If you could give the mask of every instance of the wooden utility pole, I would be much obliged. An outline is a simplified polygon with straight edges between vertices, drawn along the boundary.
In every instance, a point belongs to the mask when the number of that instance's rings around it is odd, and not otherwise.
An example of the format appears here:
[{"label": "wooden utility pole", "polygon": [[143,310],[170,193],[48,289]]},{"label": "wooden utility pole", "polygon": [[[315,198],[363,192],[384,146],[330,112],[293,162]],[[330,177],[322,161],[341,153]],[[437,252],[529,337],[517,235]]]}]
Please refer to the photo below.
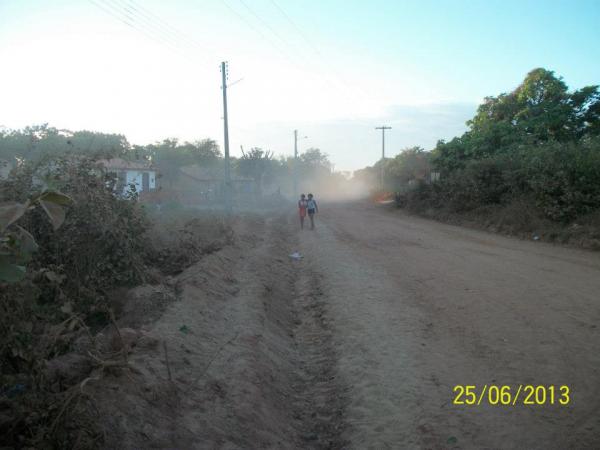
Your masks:
[{"label": "wooden utility pole", "polygon": [[228,70],[227,63],[222,61],[221,66],[222,81],[223,103],[224,135],[224,160],[225,165],[224,170],[224,196],[225,208],[228,213],[232,211],[232,192],[230,168],[229,147],[228,124],[227,99],[227,92]]},{"label": "wooden utility pole", "polygon": [[382,130],[382,150],[381,171],[381,179],[380,181],[382,192],[384,188],[384,174],[385,152],[385,130],[389,130],[393,127],[387,126],[382,126],[380,127],[375,127],[376,130]]},{"label": "wooden utility pole", "polygon": [[297,138],[298,131],[294,129],[294,150],[293,173],[293,189],[292,198],[293,198],[297,197],[298,191],[297,169],[298,159],[297,145],[298,137]]},{"label": "wooden utility pole", "polygon": [[[298,196],[298,151],[297,147],[298,139],[298,130],[294,130],[294,150],[293,173],[293,197]],[[308,138],[308,136],[304,136],[299,139],[304,139]]]}]

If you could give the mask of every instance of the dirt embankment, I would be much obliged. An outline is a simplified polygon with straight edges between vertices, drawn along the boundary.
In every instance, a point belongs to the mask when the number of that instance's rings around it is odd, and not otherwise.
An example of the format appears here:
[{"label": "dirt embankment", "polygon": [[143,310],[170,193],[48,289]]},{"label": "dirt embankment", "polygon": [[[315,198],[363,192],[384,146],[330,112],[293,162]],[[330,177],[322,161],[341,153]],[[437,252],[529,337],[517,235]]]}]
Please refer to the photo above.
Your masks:
[{"label": "dirt embankment", "polygon": [[233,244],[211,253],[172,279],[179,296],[154,323],[137,316],[130,306],[121,327],[144,325],[124,332],[130,349],[126,368],[96,374],[83,388],[95,409],[95,418],[104,448],[342,448],[345,401],[337,372],[330,321],[320,285],[320,277],[306,261],[293,261],[288,256],[297,246],[297,237],[290,234],[287,216],[273,218],[247,217],[236,220]]},{"label": "dirt embankment", "polygon": [[[550,220],[543,215],[531,200],[516,200],[506,205],[487,205],[463,212],[457,212],[447,208],[430,208],[416,202],[409,204],[408,210],[412,213],[423,217],[454,225],[483,230],[527,240],[541,241],[592,250],[600,251],[600,211],[592,213],[569,223],[563,223]],[[390,205],[389,209],[395,209],[395,206]]]}]

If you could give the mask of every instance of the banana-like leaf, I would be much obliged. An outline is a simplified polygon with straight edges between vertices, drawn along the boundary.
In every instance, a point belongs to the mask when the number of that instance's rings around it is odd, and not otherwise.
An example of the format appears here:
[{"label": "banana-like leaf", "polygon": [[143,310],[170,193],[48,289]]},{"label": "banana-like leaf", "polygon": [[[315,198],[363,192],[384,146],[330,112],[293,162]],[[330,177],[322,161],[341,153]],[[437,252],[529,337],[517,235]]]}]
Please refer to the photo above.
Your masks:
[{"label": "banana-like leaf", "polygon": [[4,231],[10,225],[16,221],[26,212],[29,205],[29,201],[24,204],[14,202],[4,202],[0,204],[0,231]]},{"label": "banana-like leaf", "polygon": [[17,225],[18,233],[14,233],[16,239],[15,243],[18,244],[16,248],[14,248],[12,253],[14,258],[13,262],[17,264],[24,264],[29,262],[32,258],[34,253],[38,251],[38,246],[33,237],[28,231],[21,227]]},{"label": "banana-like leaf", "polygon": [[38,251],[38,245],[35,240],[33,236],[26,230],[18,225],[18,228],[21,234],[21,251],[29,253],[33,253]]},{"label": "banana-like leaf", "polygon": [[67,206],[71,205],[73,202],[69,196],[58,191],[52,190],[47,190],[40,195],[39,199],[44,201],[53,203],[58,205]]},{"label": "banana-like leaf", "polygon": [[0,256],[0,281],[12,283],[22,280],[25,276],[26,270],[24,266],[13,264],[9,262],[8,258]]},{"label": "banana-like leaf", "polygon": [[55,231],[61,226],[65,219],[65,212],[63,208],[58,204],[40,199],[39,203],[42,207],[50,219]]}]

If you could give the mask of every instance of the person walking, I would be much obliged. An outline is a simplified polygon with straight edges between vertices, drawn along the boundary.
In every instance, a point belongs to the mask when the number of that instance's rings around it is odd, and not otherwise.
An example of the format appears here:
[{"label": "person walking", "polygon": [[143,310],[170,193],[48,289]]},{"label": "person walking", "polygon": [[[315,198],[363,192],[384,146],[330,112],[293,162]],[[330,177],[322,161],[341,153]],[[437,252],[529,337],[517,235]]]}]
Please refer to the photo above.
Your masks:
[{"label": "person walking", "polygon": [[314,219],[314,215],[319,212],[318,211],[318,206],[316,201],[312,193],[308,193],[307,206],[307,211],[311,224],[311,230],[315,230]]},{"label": "person walking", "polygon": [[299,215],[300,219],[300,224],[302,230],[304,227],[304,222],[306,215],[308,202],[307,202],[305,194],[301,194],[300,199],[298,202]]}]

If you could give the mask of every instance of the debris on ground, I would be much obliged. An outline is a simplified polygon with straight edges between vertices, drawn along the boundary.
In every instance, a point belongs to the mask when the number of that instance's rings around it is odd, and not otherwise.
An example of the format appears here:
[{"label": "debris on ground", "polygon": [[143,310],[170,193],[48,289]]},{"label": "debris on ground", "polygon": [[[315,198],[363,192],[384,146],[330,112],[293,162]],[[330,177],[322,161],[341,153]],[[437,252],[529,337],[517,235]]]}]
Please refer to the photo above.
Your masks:
[{"label": "debris on ground", "polygon": [[303,254],[302,256],[299,252],[294,252],[288,256],[294,260],[299,260],[303,258]]}]

